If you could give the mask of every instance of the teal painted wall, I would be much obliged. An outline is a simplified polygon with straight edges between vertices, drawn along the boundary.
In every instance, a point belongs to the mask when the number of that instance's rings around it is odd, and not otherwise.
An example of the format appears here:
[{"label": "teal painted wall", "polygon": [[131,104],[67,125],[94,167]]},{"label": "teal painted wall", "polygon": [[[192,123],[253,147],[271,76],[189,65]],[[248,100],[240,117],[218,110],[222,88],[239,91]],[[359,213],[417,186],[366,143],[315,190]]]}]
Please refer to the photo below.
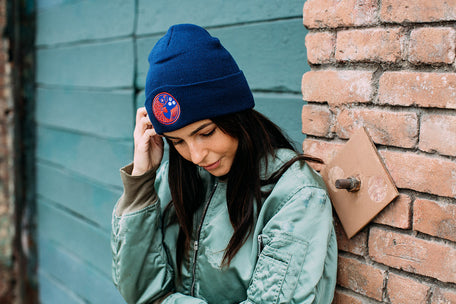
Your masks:
[{"label": "teal painted wall", "polygon": [[38,0],[36,48],[37,52],[37,104],[35,117],[37,132],[36,167],[39,268],[38,274],[41,303],[124,303],[111,282],[111,260],[109,243],[111,210],[122,191],[118,169],[132,160],[133,150],[132,136],[135,110],[144,100],[144,83],[147,70],[147,56],[156,41],[172,24],[189,22],[205,26],[211,34],[218,37],[239,63],[253,90],[258,110],[264,113],[285,129],[300,147],[304,137],[301,133],[301,107],[300,82],[302,74],[308,70],[304,40],[306,32],[302,24],[302,1],[288,0],[195,0],[191,1],[147,0]]}]

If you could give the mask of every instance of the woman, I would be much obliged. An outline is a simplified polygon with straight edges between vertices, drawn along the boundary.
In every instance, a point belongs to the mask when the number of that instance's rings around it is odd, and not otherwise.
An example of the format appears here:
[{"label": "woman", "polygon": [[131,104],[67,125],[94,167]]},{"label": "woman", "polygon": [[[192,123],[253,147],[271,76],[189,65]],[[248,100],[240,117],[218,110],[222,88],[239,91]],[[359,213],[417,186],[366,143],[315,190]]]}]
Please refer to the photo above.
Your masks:
[{"label": "woman", "polygon": [[[134,135],[135,147],[133,163],[121,170],[124,192],[114,209],[112,230],[113,280],[127,303],[331,303],[335,286],[337,249],[332,219],[331,205],[322,180],[305,162],[305,157],[298,155],[277,126],[253,109],[254,101],[246,80],[231,56],[214,37],[198,26],[186,24],[172,26],[154,47],[149,56],[150,66],[146,82],[146,107],[138,110]],[[162,164],[163,148],[163,136],[169,144],[169,161]]]}]

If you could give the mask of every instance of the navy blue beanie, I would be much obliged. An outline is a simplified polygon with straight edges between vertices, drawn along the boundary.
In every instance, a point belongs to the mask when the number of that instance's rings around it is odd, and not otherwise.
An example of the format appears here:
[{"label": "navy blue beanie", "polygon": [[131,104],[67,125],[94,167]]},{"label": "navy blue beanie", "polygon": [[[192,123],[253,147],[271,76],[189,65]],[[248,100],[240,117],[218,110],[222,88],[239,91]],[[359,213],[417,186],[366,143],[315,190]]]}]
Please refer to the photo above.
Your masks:
[{"label": "navy blue beanie", "polygon": [[150,66],[147,76],[145,89],[146,97],[145,106],[149,117],[157,133],[161,134],[179,129],[194,122],[244,110],[254,108],[254,100],[246,79],[231,55],[221,44],[217,38],[213,37],[204,29],[198,26],[190,24],[172,25],[166,34],[155,44],[148,58]]}]

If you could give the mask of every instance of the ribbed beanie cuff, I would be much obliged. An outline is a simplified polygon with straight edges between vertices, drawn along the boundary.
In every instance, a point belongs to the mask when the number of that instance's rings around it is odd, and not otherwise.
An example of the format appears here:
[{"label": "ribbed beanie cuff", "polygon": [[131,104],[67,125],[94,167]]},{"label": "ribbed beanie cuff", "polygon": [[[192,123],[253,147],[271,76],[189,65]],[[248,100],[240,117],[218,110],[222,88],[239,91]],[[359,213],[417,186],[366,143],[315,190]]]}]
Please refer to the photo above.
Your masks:
[{"label": "ribbed beanie cuff", "polygon": [[252,94],[244,75],[228,52],[220,43],[218,39],[210,36],[208,32],[200,27],[188,24],[172,26],[168,31],[156,44],[149,55],[150,66],[146,81],[146,97],[145,106],[149,117],[157,133],[171,132],[197,121],[246,110],[254,107],[254,102]]}]

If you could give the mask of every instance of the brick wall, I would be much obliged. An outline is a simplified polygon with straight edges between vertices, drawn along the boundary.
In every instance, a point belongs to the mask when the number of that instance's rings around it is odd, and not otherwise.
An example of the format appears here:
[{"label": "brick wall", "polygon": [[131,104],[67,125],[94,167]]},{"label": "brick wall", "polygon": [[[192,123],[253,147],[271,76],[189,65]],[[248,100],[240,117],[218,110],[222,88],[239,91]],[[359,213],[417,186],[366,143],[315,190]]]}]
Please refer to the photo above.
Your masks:
[{"label": "brick wall", "polygon": [[[12,185],[13,181],[12,170],[12,127],[13,123],[12,112],[13,109],[11,96],[10,77],[10,66],[8,60],[8,41],[6,37],[1,36],[0,39],[0,303],[9,303],[12,296],[13,268],[12,261],[13,249],[12,249],[14,233],[13,215],[13,208],[11,195],[13,191]],[[0,33],[3,33],[6,25],[6,0],[0,0]]]},{"label": "brick wall", "polygon": [[304,74],[302,80],[303,99],[308,102],[302,109],[302,131],[308,135],[302,146],[306,153],[322,157],[327,164],[359,126],[366,126],[401,195],[355,237],[349,241],[338,223],[339,265],[338,284],[334,303],[456,303],[456,80],[455,65],[456,17],[456,0],[427,0],[405,1],[381,0],[307,0],[303,9],[304,24],[309,31],[306,37],[308,60],[312,70]]}]

